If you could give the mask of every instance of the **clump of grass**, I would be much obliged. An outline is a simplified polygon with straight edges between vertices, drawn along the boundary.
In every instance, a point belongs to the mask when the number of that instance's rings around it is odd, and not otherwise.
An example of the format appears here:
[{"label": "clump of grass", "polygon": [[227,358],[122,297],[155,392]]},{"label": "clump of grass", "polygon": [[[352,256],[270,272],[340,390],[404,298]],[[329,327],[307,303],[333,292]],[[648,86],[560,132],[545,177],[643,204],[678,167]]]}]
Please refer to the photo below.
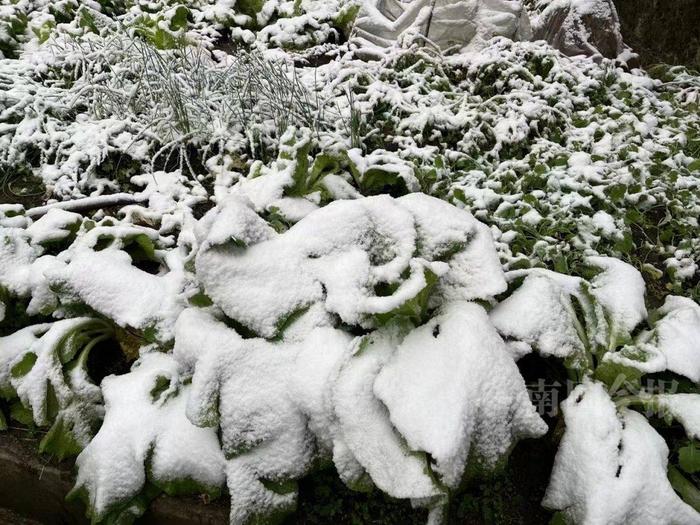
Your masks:
[{"label": "clump of grass", "polygon": [[61,44],[60,54],[66,55],[70,51],[79,58],[78,76],[72,86],[73,104],[86,107],[94,118],[105,119],[116,117],[136,125],[140,132],[136,139],[146,138],[156,143],[156,150],[152,162],[170,163],[174,154],[181,168],[195,174],[188,153],[188,146],[193,146],[206,157],[209,149],[232,139],[253,158],[267,157],[277,146],[279,139],[289,125],[309,128],[317,135],[335,128],[339,115],[335,106],[302,83],[293,66],[281,61],[271,61],[254,51],[238,50],[235,56],[228,55],[218,62],[208,50],[180,39],[173,49],[162,50],[132,32],[120,27],[109,36],[73,39]]}]

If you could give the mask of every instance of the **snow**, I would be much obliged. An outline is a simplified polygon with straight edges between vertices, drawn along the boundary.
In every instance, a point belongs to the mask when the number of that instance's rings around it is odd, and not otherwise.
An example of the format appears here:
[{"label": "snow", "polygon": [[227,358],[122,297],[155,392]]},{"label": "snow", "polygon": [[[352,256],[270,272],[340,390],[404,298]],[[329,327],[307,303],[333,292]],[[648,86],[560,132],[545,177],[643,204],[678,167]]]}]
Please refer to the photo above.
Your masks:
[{"label": "snow", "polygon": [[491,325],[484,309],[476,304],[455,302],[446,307],[428,323],[410,333],[378,375],[374,385],[374,392],[388,409],[392,423],[405,438],[410,449],[427,451],[434,460],[442,482],[451,488],[458,487],[469,459],[480,461],[493,468],[508,452],[517,439],[542,436],[547,428],[531,404],[523,381],[503,342]]},{"label": "snow", "polygon": [[[590,281],[542,269],[518,270],[505,274],[511,283],[523,282],[509,296],[494,307],[489,316],[501,335],[507,339],[517,341],[516,356],[525,353],[524,343],[544,355],[554,356],[567,359],[576,367],[588,366],[586,352],[608,352],[631,340],[633,331],[648,317],[645,302],[645,283],[640,273],[632,266],[622,261],[607,257],[591,256],[585,259],[586,264],[599,271]],[[619,359],[622,355],[606,354],[605,359]]]},{"label": "snow", "polygon": [[700,439],[700,394],[661,394],[653,397],[653,403],[659,408],[662,415],[669,415],[682,424],[688,437],[694,440]]},{"label": "snow", "polygon": [[617,259],[606,257],[590,257],[585,261],[592,266],[602,271],[591,280],[590,292],[609,315],[610,328],[617,337],[628,338],[635,328],[648,317],[645,302],[645,284],[642,276],[639,271],[632,266]]},{"label": "snow", "polygon": [[[641,374],[670,371],[700,382],[700,306],[690,298],[669,296],[660,310],[646,314],[644,278],[629,260],[679,293],[691,297],[700,248],[696,235],[700,213],[693,141],[698,136],[697,79],[688,73],[666,72],[673,81],[660,81],[601,57],[566,57],[546,42],[530,42],[549,14],[563,8],[561,31],[546,38],[566,53],[597,54],[593,24],[602,19],[618,54],[617,23],[608,0],[534,1],[485,0],[445,3],[363,2],[355,29],[337,20],[355,7],[354,1],[267,1],[259,13],[241,14],[232,0],[190,1],[186,31],[170,27],[177,8],[137,4],[120,14],[92,12],[100,31],[87,30],[77,19],[59,25],[48,1],[0,7],[0,24],[22,12],[30,25],[14,42],[22,59],[0,59],[0,163],[12,175],[35,175],[47,186],[40,207],[0,204],[0,329],[25,320],[6,318],[25,308],[32,324],[0,338],[0,392],[26,409],[48,435],[65,425],[80,448],[76,494],[85,497],[92,518],[124,519],[142,514],[145,485],[170,493],[231,493],[231,523],[293,508],[297,495],[295,481],[330,463],[350,489],[376,489],[429,510],[431,523],[438,523],[467,473],[501,467],[518,441],[545,433],[514,361],[533,351],[561,359],[570,376],[582,382],[563,405],[566,428],[545,503],[581,523],[698,523],[698,514],[681,502],[665,479],[669,449],[639,413],[615,405],[597,379],[608,369]],[[85,365],[89,351],[105,338],[116,339],[129,359],[139,356],[131,371],[94,384]],[[658,405],[698,439],[697,394],[651,396],[641,390],[636,399]],[[185,52],[153,49],[123,29],[140,20],[191,43]],[[631,226],[650,222],[665,241],[641,243]],[[160,60],[161,71],[142,59],[141,50]],[[237,53],[218,47],[224,33]],[[59,414],[46,407],[55,392]],[[80,9],[107,9],[92,1]]]},{"label": "snow", "polygon": [[420,447],[411,448],[407,447],[387,416],[387,409],[375,394],[373,386],[379,382],[378,374],[387,363],[395,349],[397,334],[391,330],[368,337],[358,342],[354,354],[342,369],[333,393],[339,429],[342,434],[342,440],[357,461],[367,472],[374,483],[383,491],[396,498],[435,498],[443,493],[427,472],[428,462]]},{"label": "snow", "polygon": [[535,347],[540,354],[565,358],[581,356],[585,349],[578,330],[576,316],[569,297],[570,292],[578,286],[578,280],[571,278],[571,287],[562,287],[559,282],[543,271],[527,275],[521,286],[509,297],[495,307],[489,314],[490,319],[501,335],[507,339],[516,339]]},{"label": "snow", "polygon": [[[75,384],[74,379],[80,379],[80,366],[70,374],[65,374],[64,365],[79,348],[74,347],[79,343],[78,333],[107,328],[105,324],[90,318],[74,318],[60,321],[27,327],[6,338],[1,338],[3,353],[0,363],[0,389],[7,390],[10,385],[24,406],[29,409],[36,424],[44,427],[51,423],[49,412],[49,398],[55,399],[57,415],[52,417],[71,421],[71,429],[74,439],[84,446],[90,441],[92,425],[102,414],[100,389],[94,384],[84,381]],[[32,364],[25,372],[19,374],[15,368],[21,364]]]},{"label": "snow", "polygon": [[36,260],[37,254],[28,242],[26,233],[21,229],[0,227],[0,286],[12,293],[19,296],[25,296],[29,293],[30,265]]},{"label": "snow", "polygon": [[30,237],[32,244],[36,244],[41,245],[47,243],[63,240],[70,235],[71,228],[76,230],[82,221],[82,216],[57,208],[52,208],[44,215],[29,226],[26,230]]},{"label": "snow", "polygon": [[689,524],[700,523],[700,516],[675,493],[667,478],[668,446],[641,414],[625,409],[617,410],[601,383],[587,382],[575,388],[562,405],[566,427],[556,458],[549,486],[543,501],[544,507],[563,511],[568,518],[578,523],[636,524],[640,525],[650,523],[669,524],[680,523]]},{"label": "snow", "polygon": [[[224,484],[224,460],[214,429],[194,427],[186,417],[184,409],[190,388],[182,383],[178,370],[178,363],[169,355],[154,352],[143,355],[128,374],[106,377],[101,386],[105,401],[105,419],[100,430],[77,459],[78,473],[74,493],[86,490],[95,517],[99,519],[118,506],[128,504],[141,490],[148,476],[156,484],[180,481],[191,481],[210,491],[215,491]],[[153,395],[159,379],[166,382],[166,387],[157,397]]]},{"label": "snow", "polygon": [[172,333],[177,316],[183,307],[183,300],[177,295],[184,289],[181,277],[175,271],[162,276],[152,275],[133,266],[130,256],[126,252],[112,248],[100,251],[81,250],[74,254],[70,261],[65,267],[47,272],[47,278],[51,286],[59,291],[62,303],[81,302],[99,313],[113,319],[119,326],[140,329],[155,328],[157,338],[164,341],[172,339]]},{"label": "snow", "polygon": [[[202,246],[196,258],[197,275],[206,292],[226,314],[264,337],[274,337],[284,318],[319,301],[323,302],[328,312],[337,314],[345,323],[371,327],[374,323],[372,315],[390,312],[418,294],[426,286],[425,271],[444,278],[437,286],[444,298],[485,299],[503,290],[505,286],[487,228],[480,225],[467,213],[425,195],[414,194],[398,199],[382,196],[346,201],[337,201],[309,214],[283,234],[273,235],[240,199],[227,200],[204,218],[199,233]],[[225,237],[217,231],[234,231],[247,247],[219,244]],[[382,283],[399,285],[395,292],[387,296],[376,295],[370,291]],[[435,218],[444,210],[448,213],[441,222],[428,226],[428,217]],[[447,262],[434,260],[447,253],[450,257]],[[431,241],[427,241],[437,229],[443,231]],[[408,270],[408,278],[401,277]]]},{"label": "snow", "polygon": [[228,489],[232,496],[231,521],[240,524],[256,512],[270,512],[293,505],[295,492],[280,494],[266,487],[261,480],[279,480],[300,477],[309,468],[316,453],[314,434],[318,433],[319,443],[330,443],[329,378],[344,352],[349,337],[336,329],[319,327],[298,344],[275,344],[259,339],[243,340],[236,332],[206,313],[196,310],[184,310],[178,321],[174,356],[190,370],[194,370],[187,414],[190,420],[202,425],[220,425],[222,450],[227,459],[226,472]]},{"label": "snow", "polygon": [[[407,498],[436,509],[447,495],[428,473],[427,453],[438,459],[435,473],[450,487],[458,485],[465,471],[471,445],[474,454],[490,467],[507,454],[516,440],[542,435],[547,428],[536,414],[510,355],[480,305],[456,302],[428,324],[410,332],[410,325],[392,324],[363,337],[354,338],[328,323],[329,319],[312,308],[284,332],[281,340],[244,339],[216,318],[215,310],[186,309],[177,321],[174,355],[193,379],[186,412],[196,424],[221,427],[222,448],[227,459],[228,488],[232,495],[231,520],[237,522],[248,518],[251,512],[284,508],[294,503],[295,492],[281,494],[270,491],[259,480],[301,477],[318,459],[332,459],[340,476],[352,488],[370,482],[393,497]],[[441,336],[432,335],[439,323]],[[426,376],[427,359],[433,372]]]},{"label": "snow", "polygon": [[687,377],[696,383],[700,381],[700,306],[690,299],[676,296],[668,296],[664,304],[659,310],[659,314],[663,316],[655,325],[653,339],[660,352],[664,355],[667,361],[667,369],[671,371]]}]

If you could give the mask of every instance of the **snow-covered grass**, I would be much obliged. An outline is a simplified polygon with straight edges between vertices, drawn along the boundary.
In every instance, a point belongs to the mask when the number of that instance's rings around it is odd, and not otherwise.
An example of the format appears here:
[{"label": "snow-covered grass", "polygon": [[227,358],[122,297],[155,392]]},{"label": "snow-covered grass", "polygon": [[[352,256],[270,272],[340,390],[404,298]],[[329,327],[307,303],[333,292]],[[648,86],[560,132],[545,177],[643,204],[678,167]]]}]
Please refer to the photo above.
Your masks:
[{"label": "snow-covered grass", "polygon": [[[296,482],[320,466],[332,465],[345,485],[358,492],[374,489],[428,510],[432,524],[446,521],[465,483],[508,468],[508,457],[521,439],[542,437],[549,427],[531,403],[518,361],[535,362],[546,378],[554,360],[576,387],[562,404],[560,445],[543,505],[572,523],[700,523],[697,448],[700,407],[700,271],[700,125],[698,76],[679,67],[631,71],[616,61],[563,56],[545,43],[491,39],[479,53],[443,54],[407,41],[370,62],[341,41],[356,10],[353,3],[200,1],[189,4],[23,0],[0,9],[3,53],[16,58],[0,59],[0,168],[10,176],[35,177],[47,188],[43,206],[27,209],[14,201],[0,205],[0,429],[11,419],[48,430],[40,449],[60,457],[77,454],[78,477],[72,497],[82,499],[93,522],[133,521],[157,494],[230,494],[232,524],[289,512],[297,500]],[[107,340],[121,347],[131,371],[97,380],[89,363],[100,359]],[[675,392],[658,391],[655,381],[675,381]]]}]

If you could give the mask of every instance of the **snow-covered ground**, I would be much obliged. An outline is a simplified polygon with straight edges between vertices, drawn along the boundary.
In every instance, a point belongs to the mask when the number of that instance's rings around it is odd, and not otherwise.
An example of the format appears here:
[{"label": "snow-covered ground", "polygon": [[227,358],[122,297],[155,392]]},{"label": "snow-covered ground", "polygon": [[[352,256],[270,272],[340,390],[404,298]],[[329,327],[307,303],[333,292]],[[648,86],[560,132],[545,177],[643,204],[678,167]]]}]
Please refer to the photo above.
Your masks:
[{"label": "snow-covered ground", "polygon": [[[321,465],[331,465],[352,490],[376,489],[428,509],[431,523],[449,522],[449,506],[467,479],[507,468],[508,455],[521,439],[543,437],[557,421],[544,420],[533,405],[517,363],[523,356],[557,360],[575,387],[560,408],[560,445],[543,505],[566,523],[700,524],[700,448],[700,234],[700,76],[680,68],[633,69],[633,54],[619,41],[617,57],[605,57],[591,24],[616,19],[605,0],[419,2],[267,1],[200,0],[183,6],[168,2],[18,0],[0,11],[0,171],[4,204],[0,204],[0,430],[12,421],[45,429],[40,452],[76,457],[77,479],[71,497],[82,499],[93,522],[134,521],[158,493],[230,495],[232,524],[294,510],[297,481]],[[95,379],[91,365],[107,341],[117,341],[131,371]],[[553,41],[533,41],[554,13],[567,14]],[[463,34],[450,19],[475,26]],[[674,391],[659,391],[657,385],[675,381]],[[41,188],[40,195],[22,194],[27,187]],[[574,43],[590,54],[576,56]]]}]

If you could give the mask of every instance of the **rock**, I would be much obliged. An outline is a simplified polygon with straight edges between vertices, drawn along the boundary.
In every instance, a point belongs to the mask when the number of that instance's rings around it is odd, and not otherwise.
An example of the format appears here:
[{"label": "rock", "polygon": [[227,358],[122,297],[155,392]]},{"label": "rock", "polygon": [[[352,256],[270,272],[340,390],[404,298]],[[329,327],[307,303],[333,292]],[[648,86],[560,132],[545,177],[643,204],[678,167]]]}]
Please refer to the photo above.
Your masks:
[{"label": "rock", "polygon": [[542,0],[530,3],[534,8],[532,19],[534,38],[545,41],[568,56],[582,55],[604,57],[613,59],[618,57],[628,50],[623,41],[618,15],[612,0]]}]

